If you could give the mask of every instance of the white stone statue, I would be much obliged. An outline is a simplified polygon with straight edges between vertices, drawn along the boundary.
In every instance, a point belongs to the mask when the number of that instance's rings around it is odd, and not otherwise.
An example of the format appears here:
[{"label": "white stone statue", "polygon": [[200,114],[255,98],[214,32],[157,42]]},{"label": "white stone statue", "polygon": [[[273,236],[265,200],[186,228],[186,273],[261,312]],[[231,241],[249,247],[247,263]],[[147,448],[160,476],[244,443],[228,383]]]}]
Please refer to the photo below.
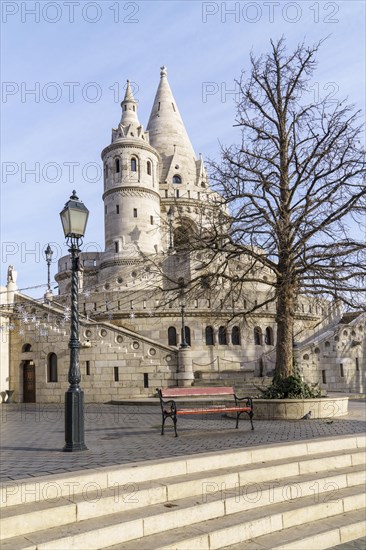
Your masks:
[{"label": "white stone statue", "polygon": [[8,266],[7,279],[7,283],[16,283],[17,276],[17,272],[16,271],[12,265],[10,265]]}]

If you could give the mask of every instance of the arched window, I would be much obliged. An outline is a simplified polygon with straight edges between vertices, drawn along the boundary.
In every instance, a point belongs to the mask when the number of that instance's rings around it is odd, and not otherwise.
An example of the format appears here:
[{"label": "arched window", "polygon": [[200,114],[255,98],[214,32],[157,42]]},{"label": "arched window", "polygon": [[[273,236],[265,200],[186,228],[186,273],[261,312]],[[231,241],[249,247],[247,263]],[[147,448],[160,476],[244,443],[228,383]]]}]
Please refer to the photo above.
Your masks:
[{"label": "arched window", "polygon": [[105,179],[109,178],[108,177],[108,165],[106,162],[104,166],[105,174]]},{"label": "arched window", "polygon": [[227,345],[227,336],[226,327],[224,326],[220,326],[219,329],[219,345]]},{"label": "arched window", "polygon": [[262,345],[262,331],[260,327],[255,327],[254,330],[254,341],[255,345]]},{"label": "arched window", "polygon": [[31,344],[27,343],[23,345],[22,350],[23,353],[31,352],[32,351],[32,347]]},{"label": "arched window", "polygon": [[214,334],[213,327],[211,326],[207,326],[205,330],[205,339],[206,345],[214,345]]},{"label": "arched window", "polygon": [[132,157],[131,160],[131,172],[137,172],[137,159],[134,157]]},{"label": "arched window", "polygon": [[273,330],[271,327],[267,327],[265,331],[265,343],[268,345],[273,345],[274,343],[273,334]]},{"label": "arched window", "polygon": [[119,173],[120,171],[120,161],[119,159],[115,159],[115,169],[116,173]]},{"label": "arched window", "polygon": [[176,328],[172,326],[168,328],[168,345],[172,346],[176,346],[177,344],[177,335]]},{"label": "arched window", "polygon": [[238,326],[234,326],[232,329],[231,338],[233,346],[234,345],[240,345],[240,331]]},{"label": "arched window", "polygon": [[181,250],[189,248],[190,238],[192,232],[188,227],[181,225],[175,228],[174,229],[173,236],[173,240],[175,248]]},{"label": "arched window", "polygon": [[182,182],[181,176],[177,175],[174,175],[172,180],[173,182],[173,184],[181,184]]},{"label": "arched window", "polygon": [[[191,337],[190,328],[187,326],[185,326],[185,340],[188,345],[191,346]],[[183,338],[183,331],[181,331],[181,335]],[[183,343],[183,339],[182,337],[182,341]]]},{"label": "arched window", "polygon": [[51,353],[48,355],[47,366],[47,381],[50,382],[56,382],[58,381],[57,362],[57,356],[55,353]]},{"label": "arched window", "polygon": [[147,174],[150,175],[151,175],[151,162],[149,161],[147,161]]}]

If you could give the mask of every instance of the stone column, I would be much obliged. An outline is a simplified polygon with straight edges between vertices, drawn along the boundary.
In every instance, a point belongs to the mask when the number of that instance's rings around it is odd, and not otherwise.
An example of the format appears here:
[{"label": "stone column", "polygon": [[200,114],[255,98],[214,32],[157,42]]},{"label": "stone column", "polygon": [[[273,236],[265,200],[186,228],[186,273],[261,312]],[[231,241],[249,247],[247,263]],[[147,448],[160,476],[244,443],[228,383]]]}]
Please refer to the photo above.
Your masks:
[{"label": "stone column", "polygon": [[177,374],[178,386],[183,387],[187,387],[192,386],[194,379],[191,347],[184,347],[179,349],[178,354],[178,372]]}]

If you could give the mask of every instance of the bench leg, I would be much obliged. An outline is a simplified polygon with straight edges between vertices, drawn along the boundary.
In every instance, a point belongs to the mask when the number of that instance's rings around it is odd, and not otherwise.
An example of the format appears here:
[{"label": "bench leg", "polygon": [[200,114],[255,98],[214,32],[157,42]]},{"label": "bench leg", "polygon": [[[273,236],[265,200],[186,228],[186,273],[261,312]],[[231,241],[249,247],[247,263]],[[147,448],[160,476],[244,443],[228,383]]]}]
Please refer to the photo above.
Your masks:
[{"label": "bench leg", "polygon": [[[251,429],[254,430],[253,421],[252,422],[253,415],[254,415],[252,411],[249,412],[245,411],[249,416],[251,424]],[[236,424],[235,428],[238,429],[240,415],[241,415],[243,411],[241,412],[236,413]]]},{"label": "bench leg", "polygon": [[[171,416],[169,417],[173,419],[172,420],[174,425],[175,437],[178,437],[176,425],[177,424],[177,420],[176,416]],[[163,416],[162,423],[161,435],[164,435],[164,430],[165,422],[168,417],[169,416]]]},{"label": "bench leg", "polygon": [[249,416],[251,424],[251,429],[254,430],[253,422],[252,419],[254,415],[255,414],[251,411],[247,414],[249,414]]},{"label": "bench leg", "polygon": [[238,429],[239,422],[239,418],[241,414],[241,412],[237,412],[236,415],[236,424],[235,428]]}]

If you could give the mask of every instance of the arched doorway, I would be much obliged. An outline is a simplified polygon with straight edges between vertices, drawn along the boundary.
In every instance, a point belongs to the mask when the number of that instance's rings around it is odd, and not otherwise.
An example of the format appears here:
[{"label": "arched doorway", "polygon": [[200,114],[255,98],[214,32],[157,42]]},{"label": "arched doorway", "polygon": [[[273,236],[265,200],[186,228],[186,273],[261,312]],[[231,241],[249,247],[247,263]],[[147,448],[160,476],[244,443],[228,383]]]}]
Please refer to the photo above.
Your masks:
[{"label": "arched doorway", "polygon": [[23,362],[23,403],[36,403],[36,381],[35,366],[33,360],[28,360]]}]

